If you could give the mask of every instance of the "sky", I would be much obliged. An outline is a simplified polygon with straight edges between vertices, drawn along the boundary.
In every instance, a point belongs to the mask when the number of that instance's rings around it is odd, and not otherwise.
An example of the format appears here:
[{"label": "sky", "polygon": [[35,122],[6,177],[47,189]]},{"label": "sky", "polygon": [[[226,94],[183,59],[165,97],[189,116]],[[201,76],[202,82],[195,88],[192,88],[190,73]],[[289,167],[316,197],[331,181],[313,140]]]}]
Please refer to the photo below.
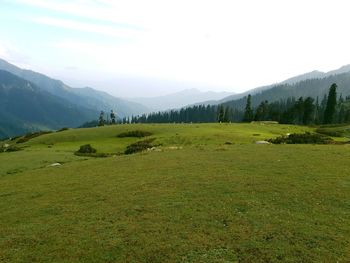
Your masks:
[{"label": "sky", "polygon": [[114,95],[124,97],[133,97],[162,95],[192,87],[204,90],[242,92],[257,87],[282,81],[290,77],[314,70],[329,71],[350,63],[350,36],[349,32],[350,18],[350,1],[344,0],[183,0],[0,0],[0,57],[16,65],[37,71],[61,80],[74,87],[88,86],[107,91]]}]

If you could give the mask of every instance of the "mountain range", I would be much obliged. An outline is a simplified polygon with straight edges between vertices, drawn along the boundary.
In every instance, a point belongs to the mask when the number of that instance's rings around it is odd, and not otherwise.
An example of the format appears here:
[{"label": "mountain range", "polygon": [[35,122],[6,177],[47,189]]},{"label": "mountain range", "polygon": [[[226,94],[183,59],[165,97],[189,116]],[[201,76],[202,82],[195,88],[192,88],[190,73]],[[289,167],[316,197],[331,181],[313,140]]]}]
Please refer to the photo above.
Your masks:
[{"label": "mountain range", "polygon": [[97,111],[103,110],[108,111],[113,109],[121,117],[139,114],[149,111],[146,107],[140,104],[132,102],[119,98],[114,97],[104,92],[89,88],[72,88],[62,82],[62,81],[53,79],[40,73],[29,70],[21,69],[9,63],[4,60],[0,59],[0,70],[5,70],[15,75],[36,85],[42,90],[48,92],[53,95],[66,100],[71,103]]},{"label": "mountain range", "polygon": [[38,86],[28,81],[18,77],[6,71],[0,70],[0,137],[6,137],[25,133],[29,131],[39,130],[58,129],[65,126],[72,127],[76,126],[79,120],[90,120],[96,113],[95,111],[72,104],[59,97],[53,95],[46,91],[41,90]]},{"label": "mountain range", "polygon": [[88,87],[82,88],[73,88],[60,81],[30,70],[20,68],[0,59],[0,138],[10,137],[37,130],[54,130],[64,127],[76,127],[87,121],[96,120],[101,110],[108,112],[113,109],[119,118],[151,112],[184,107],[196,104],[208,104],[215,105],[222,104],[236,108],[244,108],[247,94],[252,94],[252,105],[256,106],[263,101],[267,100],[271,102],[290,97],[310,96],[321,100],[333,82],[338,84],[338,93],[344,96],[350,96],[350,64],[334,71],[326,72],[314,71],[290,78],[280,83],[260,87],[238,94],[234,94],[226,92],[203,92],[196,89],[189,89],[163,96],[148,98],[135,98],[125,99],[115,97],[105,92]]},{"label": "mountain range", "polygon": [[30,70],[22,69],[0,59],[0,93],[1,97],[0,128],[0,138],[18,135],[27,132],[43,129],[57,129],[63,127],[76,127],[85,122],[97,119],[101,110],[108,112],[113,109],[119,118],[132,115],[136,115],[149,112],[148,108],[140,104],[123,99],[114,97],[104,92],[96,90],[92,88],[72,88],[60,81]]},{"label": "mountain range", "polygon": [[204,101],[196,104],[198,105],[205,104],[215,105],[222,104],[229,105],[233,107],[241,108],[246,96],[252,95],[253,106],[255,106],[264,100],[268,100],[270,102],[285,98],[291,97],[310,96],[316,99],[318,97],[323,97],[328,91],[328,89],[332,83],[338,83],[338,93],[344,96],[350,95],[350,83],[348,78],[350,77],[350,65],[346,65],[336,70],[333,70],[328,72],[314,71],[293,77],[279,83],[259,87],[242,93],[231,95],[219,100]]}]

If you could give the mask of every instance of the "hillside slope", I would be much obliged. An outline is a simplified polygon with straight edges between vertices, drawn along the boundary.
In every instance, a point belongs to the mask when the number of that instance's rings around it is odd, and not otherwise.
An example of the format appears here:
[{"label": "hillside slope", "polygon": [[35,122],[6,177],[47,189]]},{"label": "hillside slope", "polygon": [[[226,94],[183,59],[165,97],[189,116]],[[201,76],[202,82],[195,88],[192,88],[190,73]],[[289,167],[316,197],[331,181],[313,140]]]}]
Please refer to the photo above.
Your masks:
[{"label": "hillside slope", "polygon": [[[245,92],[237,94],[232,95],[224,98],[220,100],[213,101],[213,100],[209,101],[205,101],[201,103],[197,103],[197,105],[204,104],[208,104],[215,105],[225,103],[230,101],[234,101],[239,100],[245,97],[249,94],[253,95],[262,93],[270,89],[282,87],[286,85],[292,86],[300,82],[303,82],[307,80],[319,79],[323,79],[342,74],[350,72],[350,65],[346,65],[338,69],[327,72],[315,71],[310,72],[296,76],[290,78],[279,83],[263,86],[249,90]],[[321,88],[321,92],[317,91],[317,95],[323,95],[324,90],[325,89]],[[274,96],[270,96],[268,100],[272,101],[281,97],[274,98]],[[287,92],[285,96],[290,96],[291,92]],[[299,92],[295,92],[296,96],[298,96]],[[271,92],[270,95],[274,95]],[[273,90],[276,91],[276,89]]]},{"label": "hillside slope", "polygon": [[[256,106],[263,101],[267,100],[271,102],[292,97],[298,98],[302,96],[303,97],[310,97],[322,99],[328,92],[330,86],[335,82],[338,86],[337,91],[338,95],[342,94],[343,97],[350,95],[350,72],[346,73],[333,75],[320,79],[310,79],[298,82],[294,84],[283,84],[277,85],[272,88],[260,92],[252,95],[252,105]],[[246,102],[246,96],[237,100],[228,101],[222,104],[235,108],[244,109]]]},{"label": "hillside slope", "polygon": [[33,83],[38,87],[43,90],[68,101],[73,104],[96,111],[104,110],[105,111],[113,110],[117,113],[119,117],[141,114],[149,111],[148,108],[140,104],[111,96],[107,93],[95,90],[91,88],[72,88],[63,83],[62,81],[53,79],[40,73],[29,70],[22,69],[11,64],[4,60],[0,59],[0,70],[4,70]]},{"label": "hillside slope", "polygon": [[90,120],[96,116],[99,112],[79,106],[79,107],[47,92],[42,90],[34,84],[28,81],[18,77],[6,71],[0,70],[0,137],[5,137],[23,134],[23,133],[39,129],[57,129],[66,126],[75,127],[84,122]]}]

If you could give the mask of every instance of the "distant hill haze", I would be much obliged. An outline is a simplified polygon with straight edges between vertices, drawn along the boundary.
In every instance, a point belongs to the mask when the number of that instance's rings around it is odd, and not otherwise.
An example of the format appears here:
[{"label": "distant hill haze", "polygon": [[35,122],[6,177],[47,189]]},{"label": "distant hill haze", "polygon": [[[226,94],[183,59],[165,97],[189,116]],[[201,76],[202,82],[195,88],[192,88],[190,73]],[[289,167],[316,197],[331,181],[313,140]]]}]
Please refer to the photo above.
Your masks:
[{"label": "distant hill haze", "polygon": [[344,97],[350,95],[350,83],[348,79],[350,74],[350,65],[346,65],[338,69],[327,72],[314,71],[290,78],[280,83],[259,87],[242,93],[231,95],[220,100],[202,101],[196,105],[205,104],[216,105],[221,104],[230,105],[234,107],[242,108],[244,98],[250,94],[252,95],[253,106],[255,106],[265,99],[271,102],[279,99],[291,97],[310,96],[315,98],[318,97],[323,97],[328,91],[328,89],[332,83],[338,83],[338,94],[342,94]]},{"label": "distant hill haze", "polygon": [[0,138],[23,134],[29,131],[54,129],[58,129],[66,126],[70,127],[74,127],[85,121],[90,120],[96,116],[97,112],[93,110],[80,106],[75,105],[59,97],[53,95],[48,92],[41,89],[36,85],[9,72],[0,70]]},{"label": "distant hill haze", "polygon": [[132,115],[136,115],[151,111],[146,107],[137,103],[114,97],[104,92],[89,88],[72,88],[66,85],[61,81],[53,79],[42,74],[29,70],[22,69],[0,59],[0,138],[10,137],[37,130],[45,130],[58,129],[64,127],[77,127],[85,122],[97,119],[101,110],[108,112],[113,109],[119,118]]},{"label": "distant hill haze", "polygon": [[112,96],[107,93],[90,88],[73,88],[68,86],[61,81],[53,79],[40,73],[34,72],[35,71],[21,69],[9,63],[4,60],[0,59],[0,70],[4,70],[13,74],[34,84],[41,89],[48,92],[53,95],[66,100],[71,103],[97,111],[103,110],[108,111],[113,110],[117,113],[119,117],[125,117],[125,116],[141,114],[150,110],[148,108],[140,104]]},{"label": "distant hill haze", "polygon": [[235,93],[231,92],[218,92],[208,91],[204,92],[194,88],[190,89],[186,89],[179,92],[174,93],[167,95],[155,97],[150,97],[130,98],[129,100],[142,104],[153,110],[161,111],[162,110],[175,109],[200,102],[210,100],[219,100]]},{"label": "distant hill haze", "polygon": [[253,107],[266,100],[271,102],[292,97],[298,98],[310,96],[314,98],[318,97],[320,102],[332,83],[336,83],[338,87],[337,92],[345,97],[350,95],[350,64],[334,71],[326,72],[314,71],[290,78],[280,83],[264,86],[238,94],[234,94],[226,92],[203,92],[197,89],[188,89],[168,95],[148,98],[141,98],[125,99],[114,97],[105,92],[99,91],[89,87],[81,88],[72,88],[60,81],[30,70],[24,70],[0,59],[0,138],[10,137],[37,130],[58,129],[62,127],[76,127],[87,121],[96,120],[101,110],[108,112],[113,109],[119,118],[146,113],[171,109],[176,109],[196,104],[222,104],[239,109],[244,109],[247,94],[251,94]]}]

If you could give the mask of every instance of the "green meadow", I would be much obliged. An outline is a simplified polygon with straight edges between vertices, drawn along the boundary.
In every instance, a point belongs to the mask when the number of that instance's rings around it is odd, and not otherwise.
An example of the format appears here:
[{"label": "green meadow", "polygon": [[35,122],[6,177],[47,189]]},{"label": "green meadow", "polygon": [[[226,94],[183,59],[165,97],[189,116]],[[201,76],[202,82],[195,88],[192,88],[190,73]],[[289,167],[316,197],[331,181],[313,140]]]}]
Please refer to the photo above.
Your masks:
[{"label": "green meadow", "polygon": [[[314,132],[318,128],[288,125],[255,123],[249,124],[128,124],[85,129],[74,129],[42,135],[26,142],[16,144],[16,140],[1,143],[15,144],[21,151],[0,153],[0,262],[350,262],[350,144],[328,145],[286,145],[258,144],[254,143],[290,133]],[[135,130],[151,132],[155,147],[151,150],[129,155],[124,154],[126,146],[146,138],[118,138],[119,133]],[[327,133],[338,141],[350,141],[350,127],[324,127],[321,133]],[[73,154],[83,144],[90,144],[100,153],[109,154],[104,159]],[[50,166],[59,162],[60,166]]]}]

